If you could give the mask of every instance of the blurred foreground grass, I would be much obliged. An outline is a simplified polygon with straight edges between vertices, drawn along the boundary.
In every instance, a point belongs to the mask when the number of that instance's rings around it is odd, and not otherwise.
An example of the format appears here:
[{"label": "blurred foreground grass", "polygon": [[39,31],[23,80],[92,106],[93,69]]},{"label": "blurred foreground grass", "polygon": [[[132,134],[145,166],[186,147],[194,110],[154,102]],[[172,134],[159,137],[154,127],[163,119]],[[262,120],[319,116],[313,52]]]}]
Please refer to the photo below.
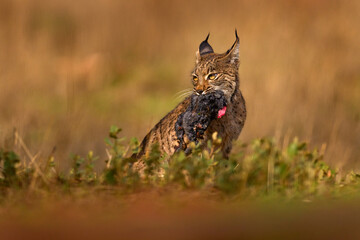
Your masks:
[{"label": "blurred foreground grass", "polygon": [[7,149],[0,149],[0,232],[3,239],[37,239],[41,237],[56,239],[118,239],[119,237],[129,239],[168,239],[170,235],[174,239],[194,238],[199,239],[286,239],[353,239],[360,235],[358,228],[360,208],[358,202],[360,195],[360,176],[357,172],[333,169],[326,164],[326,159],[323,159],[324,149],[310,149],[306,142],[300,142],[297,138],[282,146],[272,139],[263,138],[254,140],[249,144],[237,144],[233,153],[228,160],[222,158],[216,147],[222,142],[213,135],[213,144],[208,143],[208,150],[202,150],[193,144],[193,153],[186,157],[182,151],[171,157],[160,156],[156,144],[145,160],[145,167],[141,173],[133,170],[131,165],[136,161],[128,156],[138,151],[138,141],[134,138],[127,140],[119,135],[122,130],[112,125],[109,135],[105,142],[108,156],[105,160],[104,169],[100,171],[94,168],[96,162],[101,161],[91,150],[86,156],[72,155],[72,167],[63,170],[58,167],[59,162],[51,155],[44,159],[31,155],[21,137],[15,132],[15,148],[17,152],[25,152],[26,157],[20,158],[14,151]]}]

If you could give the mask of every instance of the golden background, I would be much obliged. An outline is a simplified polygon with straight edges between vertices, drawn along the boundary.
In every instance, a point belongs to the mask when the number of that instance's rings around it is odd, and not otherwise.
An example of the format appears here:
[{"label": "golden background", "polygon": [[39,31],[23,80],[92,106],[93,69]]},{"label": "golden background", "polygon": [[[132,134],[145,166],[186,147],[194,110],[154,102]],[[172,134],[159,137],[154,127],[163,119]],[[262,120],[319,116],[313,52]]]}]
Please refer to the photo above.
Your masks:
[{"label": "golden background", "polygon": [[264,136],[273,137],[285,145],[294,135],[314,146],[326,148],[325,161],[336,167],[359,168],[360,139],[360,1],[227,1],[166,1],[64,0],[44,1],[0,0],[0,144],[6,146],[11,144],[11,137],[15,127],[33,153],[48,156],[56,146],[55,155],[58,161],[67,164],[71,153],[84,153],[93,149],[96,155],[105,156],[104,140],[110,125],[117,125],[122,128],[124,136],[142,138],[158,121],[179,102],[178,93],[187,88],[191,88],[190,73],[194,65],[195,52],[202,41],[210,31],[210,43],[216,52],[225,52],[235,40],[234,29],[238,30],[240,41],[240,65],[241,88],[247,102],[248,117],[239,141],[248,142],[255,138]]}]

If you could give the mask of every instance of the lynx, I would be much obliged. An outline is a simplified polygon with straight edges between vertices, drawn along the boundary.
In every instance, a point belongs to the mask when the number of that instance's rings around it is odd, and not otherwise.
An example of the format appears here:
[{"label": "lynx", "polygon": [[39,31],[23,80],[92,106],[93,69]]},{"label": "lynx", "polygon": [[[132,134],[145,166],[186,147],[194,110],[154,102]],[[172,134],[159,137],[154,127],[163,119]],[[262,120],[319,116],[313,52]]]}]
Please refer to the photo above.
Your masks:
[{"label": "lynx", "polygon": [[[224,53],[219,54],[214,53],[213,49],[208,42],[209,34],[201,44],[196,54],[196,60],[195,67],[192,72],[193,94],[199,95],[211,93],[217,91],[221,91],[225,97],[227,102],[226,114],[223,117],[213,120],[207,128],[202,137],[204,143],[212,139],[212,133],[217,132],[218,136],[222,138],[221,149],[224,158],[228,158],[232,148],[232,142],[238,138],[244,125],[246,118],[246,110],[245,101],[239,87],[239,40],[236,30],[235,32],[236,40],[230,49]],[[147,154],[153,144],[157,143],[160,147],[160,151],[169,155],[173,155],[179,147],[180,141],[177,136],[175,128],[176,123],[180,115],[187,109],[191,102],[191,97],[187,97],[178,105],[157,123],[144,138],[141,144],[139,153],[133,156],[138,159]]]}]

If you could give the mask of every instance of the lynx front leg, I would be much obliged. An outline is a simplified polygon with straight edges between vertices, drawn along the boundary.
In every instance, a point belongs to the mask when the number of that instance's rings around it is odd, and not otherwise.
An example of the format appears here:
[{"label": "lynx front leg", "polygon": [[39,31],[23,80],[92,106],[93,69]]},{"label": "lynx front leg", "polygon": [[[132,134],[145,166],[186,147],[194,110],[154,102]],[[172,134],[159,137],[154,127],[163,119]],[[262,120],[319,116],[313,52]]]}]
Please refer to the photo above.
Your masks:
[{"label": "lynx front leg", "polygon": [[223,140],[221,148],[222,154],[225,159],[229,159],[229,155],[232,149],[232,141],[230,139],[227,138],[223,139]]}]

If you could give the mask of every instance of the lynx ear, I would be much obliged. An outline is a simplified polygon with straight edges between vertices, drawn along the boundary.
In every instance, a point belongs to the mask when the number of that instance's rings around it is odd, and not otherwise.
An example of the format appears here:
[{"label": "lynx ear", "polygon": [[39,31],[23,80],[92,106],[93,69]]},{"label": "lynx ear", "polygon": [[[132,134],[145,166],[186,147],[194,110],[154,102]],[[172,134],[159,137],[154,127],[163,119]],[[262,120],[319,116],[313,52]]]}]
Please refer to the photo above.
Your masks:
[{"label": "lynx ear", "polygon": [[213,49],[209,43],[208,42],[209,37],[210,33],[209,33],[204,41],[202,41],[199,47],[199,49],[196,53],[196,62],[198,63],[203,55],[211,53],[214,53]]},{"label": "lynx ear", "polygon": [[201,43],[199,47],[199,52],[200,56],[210,53],[214,53],[214,52],[212,48],[208,42],[208,40],[210,33],[209,33],[204,41],[202,42]]},{"label": "lynx ear", "polygon": [[199,51],[198,49],[196,52],[196,64],[198,64],[200,62],[201,58]]},{"label": "lynx ear", "polygon": [[239,63],[239,38],[237,32],[237,30],[235,30],[235,33],[236,39],[232,46],[225,54],[225,58],[232,64],[236,64],[238,67]]}]

